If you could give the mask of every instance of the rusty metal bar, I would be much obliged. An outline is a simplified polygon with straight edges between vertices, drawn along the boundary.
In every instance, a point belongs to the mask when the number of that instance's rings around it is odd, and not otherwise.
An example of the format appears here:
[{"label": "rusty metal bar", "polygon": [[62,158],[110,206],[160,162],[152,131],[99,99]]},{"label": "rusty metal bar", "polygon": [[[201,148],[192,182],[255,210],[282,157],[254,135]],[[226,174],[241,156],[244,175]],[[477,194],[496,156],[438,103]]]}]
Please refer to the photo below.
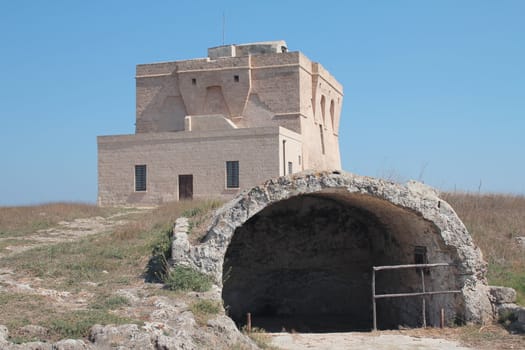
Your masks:
[{"label": "rusty metal bar", "polygon": [[387,270],[395,269],[414,268],[437,267],[440,266],[450,266],[450,264],[446,263],[435,263],[433,264],[413,264],[399,265],[379,266],[374,266],[373,269],[374,271]]},{"label": "rusty metal bar", "polygon": [[431,295],[440,294],[444,294],[461,293],[461,291],[459,290],[450,290],[448,291],[440,291],[420,292],[406,293],[386,294],[379,294],[375,295],[375,299],[386,298],[405,297],[416,296]]},{"label": "rusty metal bar", "polygon": [[[410,264],[402,265],[380,266],[373,266],[372,271],[372,291],[373,313],[373,330],[377,330],[377,320],[376,299],[387,298],[405,297],[422,296],[422,309],[423,327],[426,328],[426,303],[425,296],[429,295],[461,293],[461,290],[428,291],[425,290],[424,272],[422,268],[445,266],[449,266],[452,264],[444,263],[435,263],[431,264]],[[375,272],[383,270],[405,269],[408,268],[421,268],[421,274],[422,292],[385,294],[376,294],[376,289]],[[444,310],[441,308],[441,324],[444,325]]]}]

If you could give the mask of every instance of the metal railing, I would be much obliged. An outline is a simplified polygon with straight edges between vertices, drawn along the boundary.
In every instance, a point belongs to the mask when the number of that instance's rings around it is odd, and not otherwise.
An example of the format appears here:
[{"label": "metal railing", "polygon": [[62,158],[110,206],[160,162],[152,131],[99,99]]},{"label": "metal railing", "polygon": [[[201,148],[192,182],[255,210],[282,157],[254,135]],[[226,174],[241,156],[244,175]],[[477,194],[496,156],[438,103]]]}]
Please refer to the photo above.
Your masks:
[{"label": "metal railing", "polygon": [[[461,293],[460,290],[427,291],[425,289],[424,268],[427,268],[443,266],[451,266],[447,263],[435,263],[433,264],[414,264],[400,265],[378,266],[373,266],[372,275],[372,288],[373,310],[373,330],[377,330],[376,299],[386,298],[407,297],[421,296],[422,300],[422,310],[423,328],[426,328],[426,305],[425,296],[429,295],[444,294]],[[406,269],[409,268],[420,268],[422,292],[382,294],[376,295],[376,280],[375,275],[376,271],[385,270],[402,269]]]}]

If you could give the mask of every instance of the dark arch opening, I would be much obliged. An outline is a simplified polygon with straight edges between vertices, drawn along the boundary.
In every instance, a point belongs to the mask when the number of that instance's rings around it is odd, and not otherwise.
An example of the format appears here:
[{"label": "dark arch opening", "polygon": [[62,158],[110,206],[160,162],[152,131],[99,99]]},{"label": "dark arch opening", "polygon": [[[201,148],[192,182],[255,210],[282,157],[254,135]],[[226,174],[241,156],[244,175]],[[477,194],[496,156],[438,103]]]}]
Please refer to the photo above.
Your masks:
[{"label": "dark arch opening", "polygon": [[[429,261],[450,262],[452,254],[437,235],[437,228],[417,214],[371,196],[333,192],[300,195],[269,205],[236,229],[226,253],[223,268],[223,300],[228,314],[241,328],[245,323],[247,312],[252,313],[252,325],[271,331],[325,332],[370,330],[372,326],[371,277],[372,266],[416,263],[415,247],[425,247]],[[396,298],[378,300],[378,327],[383,330],[401,326],[419,327],[421,320],[421,298]],[[420,274],[414,271],[387,271],[377,277],[377,293],[390,293],[420,291]],[[425,282],[428,290],[456,286],[452,271],[431,271]],[[434,297],[427,309],[429,324],[439,324],[438,308],[455,303],[452,295]]]}]

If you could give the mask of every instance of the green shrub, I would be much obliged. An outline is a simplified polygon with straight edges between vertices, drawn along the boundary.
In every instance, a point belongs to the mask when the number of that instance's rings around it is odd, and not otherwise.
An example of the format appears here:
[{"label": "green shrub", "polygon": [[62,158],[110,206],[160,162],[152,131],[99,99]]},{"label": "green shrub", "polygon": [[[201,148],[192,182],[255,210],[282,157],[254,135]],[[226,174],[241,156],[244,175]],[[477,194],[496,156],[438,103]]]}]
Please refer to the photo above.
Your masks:
[{"label": "green shrub", "polygon": [[196,216],[202,213],[205,210],[201,207],[194,207],[183,212],[182,215],[184,217],[191,218]]},{"label": "green shrub", "polygon": [[124,324],[138,322],[130,319],[117,316],[101,310],[79,310],[67,314],[52,320],[48,326],[48,328],[60,338],[76,338],[87,337],[92,326],[96,324],[106,325],[109,324]]},{"label": "green shrub", "polygon": [[175,266],[165,277],[164,282],[168,289],[175,291],[190,291],[203,292],[208,290],[212,287],[212,282],[210,277],[204,274],[189,267],[181,266]]},{"label": "green shrub", "polygon": [[191,310],[194,314],[211,315],[218,314],[220,311],[220,305],[218,302],[209,300],[199,300],[191,305]]},{"label": "green shrub", "polygon": [[206,325],[210,317],[218,314],[221,310],[221,305],[217,301],[207,300],[199,300],[191,304],[190,308],[193,314],[198,325],[202,326]]}]

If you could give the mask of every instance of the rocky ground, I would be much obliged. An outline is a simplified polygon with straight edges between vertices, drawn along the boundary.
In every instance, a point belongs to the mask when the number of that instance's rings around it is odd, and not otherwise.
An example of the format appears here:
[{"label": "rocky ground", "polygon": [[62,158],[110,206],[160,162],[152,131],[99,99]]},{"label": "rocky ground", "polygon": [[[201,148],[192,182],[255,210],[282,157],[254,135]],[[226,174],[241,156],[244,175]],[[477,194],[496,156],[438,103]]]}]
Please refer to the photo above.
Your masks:
[{"label": "rocky ground", "polygon": [[[198,307],[204,302],[220,304],[220,291],[216,289],[203,293],[176,293],[165,290],[161,284],[144,282],[143,276],[126,277],[121,284],[106,285],[102,276],[108,275],[113,279],[119,277],[114,272],[101,269],[100,277],[83,280],[69,288],[60,280],[48,280],[46,275],[20,273],[17,268],[20,263],[19,257],[41,259],[41,252],[30,253],[40,247],[57,245],[67,242],[80,242],[91,235],[95,243],[128,222],[129,212],[106,217],[97,217],[61,222],[55,227],[35,231],[11,245],[7,245],[0,253],[0,296],[11,314],[23,313],[29,302],[41,300],[19,325],[10,329],[0,325],[0,349],[167,349],[328,349],[367,348],[391,349],[466,349],[465,344],[470,344],[472,348],[489,349],[525,348],[524,336],[511,336],[499,327],[487,333],[477,328],[465,337],[465,329],[458,331],[441,331],[425,330],[410,332],[345,333],[327,334],[253,334],[250,338],[239,332],[232,321],[221,310],[209,312]],[[118,307],[109,309],[111,314],[134,322],[119,324],[93,325],[86,336],[73,339],[54,339],[50,334],[53,330],[41,325],[38,320],[45,317],[47,312],[56,312],[62,315],[93,308],[93,300],[120,300]],[[137,266],[144,266],[144,261],[138,261]],[[439,339],[441,335],[449,340]],[[118,260],[118,254],[112,250]]]},{"label": "rocky ground", "polygon": [[[164,290],[162,284],[145,282],[143,278],[132,279],[122,288],[111,291],[110,298],[120,298],[126,303],[112,312],[120,317],[143,322],[105,326],[95,325],[91,328],[87,337],[80,339],[64,339],[50,342],[50,330],[37,324],[28,324],[12,332],[5,326],[0,326],[0,349],[172,349],[228,349],[232,348],[245,349],[257,348],[253,342],[237,330],[233,322],[221,312],[209,315],[204,312],[194,311],[194,306],[205,300],[220,303],[220,293],[217,289],[204,293],[180,293],[174,298],[174,294]],[[71,290],[53,289],[41,278],[17,273],[7,260],[3,259],[0,268],[0,292],[14,300],[19,296],[44,300],[46,310],[57,310],[61,313],[84,310],[96,295],[97,283],[89,281],[81,282],[86,288],[75,288]],[[124,218],[136,213],[136,211],[128,211],[105,217],[93,217],[60,222],[56,227],[41,229],[22,237],[9,237],[9,242],[0,253],[0,259],[7,258],[15,259],[22,254],[26,254],[35,248],[67,242],[74,242],[90,236],[109,234],[113,230],[129,222]],[[44,311],[37,308],[35,312],[35,320],[43,315],[36,315]],[[101,271],[107,274],[111,272]]]}]

